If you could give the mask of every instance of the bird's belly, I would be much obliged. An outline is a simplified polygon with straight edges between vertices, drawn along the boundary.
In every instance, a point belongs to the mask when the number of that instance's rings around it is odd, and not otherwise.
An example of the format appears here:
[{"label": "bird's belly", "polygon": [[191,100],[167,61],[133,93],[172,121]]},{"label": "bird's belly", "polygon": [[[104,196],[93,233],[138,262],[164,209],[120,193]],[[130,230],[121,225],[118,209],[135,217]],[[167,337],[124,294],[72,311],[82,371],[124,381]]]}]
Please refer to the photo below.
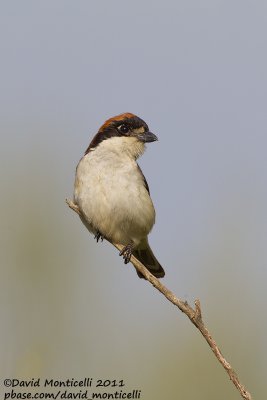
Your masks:
[{"label": "bird's belly", "polygon": [[137,245],[142,238],[146,237],[153,227],[155,220],[155,211],[150,197],[139,176],[132,173],[115,173],[111,170],[105,170],[105,173],[91,174],[87,174],[81,179],[76,177],[75,192],[74,199],[82,211],[83,215],[83,221],[90,231],[94,232],[99,231],[102,235],[116,243],[127,244],[132,241]]}]

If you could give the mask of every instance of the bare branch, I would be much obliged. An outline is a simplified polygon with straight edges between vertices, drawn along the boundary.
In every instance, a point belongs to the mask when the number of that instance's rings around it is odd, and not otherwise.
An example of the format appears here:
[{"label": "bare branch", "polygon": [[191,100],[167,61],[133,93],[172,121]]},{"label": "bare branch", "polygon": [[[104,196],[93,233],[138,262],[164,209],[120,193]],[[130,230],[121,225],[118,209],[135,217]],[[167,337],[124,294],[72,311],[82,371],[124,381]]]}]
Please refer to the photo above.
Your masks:
[{"label": "bare branch", "polygon": [[[186,314],[191,321],[200,332],[207,342],[218,360],[227,372],[231,380],[236,387],[243,399],[248,400],[252,400],[251,395],[240,381],[236,373],[226,359],[225,359],[215,341],[203,322],[200,301],[195,299],[195,308],[192,308],[187,302],[182,300],[177,297],[155,277],[149,272],[141,262],[132,255],[131,258],[131,262],[137,271],[142,274],[145,278],[173,304],[179,308],[182,312]],[[67,198],[66,202],[70,208],[80,215],[81,215],[80,211],[77,205]],[[109,242],[114,245],[120,252],[124,246],[123,245]]]}]

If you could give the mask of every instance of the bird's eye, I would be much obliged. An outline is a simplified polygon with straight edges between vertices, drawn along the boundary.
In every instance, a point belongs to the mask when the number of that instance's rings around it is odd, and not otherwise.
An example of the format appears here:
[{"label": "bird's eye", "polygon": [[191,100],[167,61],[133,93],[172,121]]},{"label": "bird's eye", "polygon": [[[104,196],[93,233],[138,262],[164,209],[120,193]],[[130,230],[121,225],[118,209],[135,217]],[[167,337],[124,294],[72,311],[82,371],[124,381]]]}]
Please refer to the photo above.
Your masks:
[{"label": "bird's eye", "polygon": [[119,126],[118,129],[121,133],[125,134],[129,132],[129,127],[125,124],[123,124]]}]

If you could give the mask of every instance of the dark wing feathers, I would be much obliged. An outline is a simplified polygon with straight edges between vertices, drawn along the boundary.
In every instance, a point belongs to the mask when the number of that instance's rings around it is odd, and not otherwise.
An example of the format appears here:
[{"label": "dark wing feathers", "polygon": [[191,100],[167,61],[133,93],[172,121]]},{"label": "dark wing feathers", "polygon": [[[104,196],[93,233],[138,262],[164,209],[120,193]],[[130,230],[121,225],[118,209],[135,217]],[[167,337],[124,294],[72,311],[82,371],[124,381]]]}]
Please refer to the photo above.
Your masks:
[{"label": "dark wing feathers", "polygon": [[150,192],[148,184],[146,179],[139,165],[137,163],[138,169],[143,178],[144,184],[145,187],[149,195],[150,193]]}]

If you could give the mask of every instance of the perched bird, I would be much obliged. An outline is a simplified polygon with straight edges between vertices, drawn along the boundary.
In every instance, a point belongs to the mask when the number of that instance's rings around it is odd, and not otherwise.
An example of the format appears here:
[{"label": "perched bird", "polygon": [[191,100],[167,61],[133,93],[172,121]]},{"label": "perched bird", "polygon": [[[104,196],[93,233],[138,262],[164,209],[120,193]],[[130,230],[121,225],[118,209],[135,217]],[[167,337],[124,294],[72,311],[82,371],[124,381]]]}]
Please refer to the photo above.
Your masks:
[{"label": "perched bird", "polygon": [[158,140],[156,135],[150,132],[146,123],[134,114],[124,113],[109,119],[102,125],[85,152],[76,169],[76,173],[74,193],[74,201],[79,207],[81,220],[90,232],[94,234],[97,240],[105,238],[113,243],[125,245],[120,255],[122,255],[125,263],[129,262],[132,254],[143,263],[154,276],[160,278],[164,276],[165,272],[155,257],[148,243],[147,237],[155,222],[155,210],[151,199],[147,182],[139,166],[136,161],[138,157],[142,155],[145,149],[145,144]]}]

